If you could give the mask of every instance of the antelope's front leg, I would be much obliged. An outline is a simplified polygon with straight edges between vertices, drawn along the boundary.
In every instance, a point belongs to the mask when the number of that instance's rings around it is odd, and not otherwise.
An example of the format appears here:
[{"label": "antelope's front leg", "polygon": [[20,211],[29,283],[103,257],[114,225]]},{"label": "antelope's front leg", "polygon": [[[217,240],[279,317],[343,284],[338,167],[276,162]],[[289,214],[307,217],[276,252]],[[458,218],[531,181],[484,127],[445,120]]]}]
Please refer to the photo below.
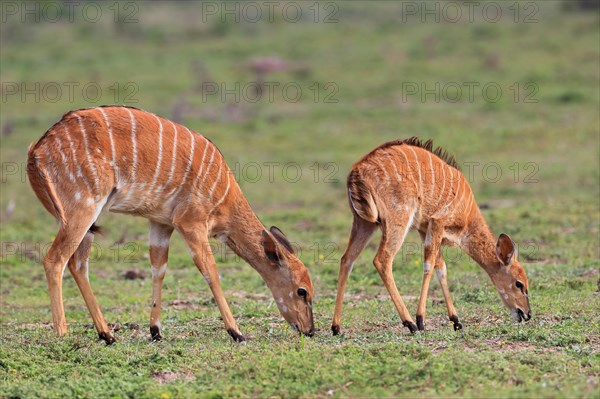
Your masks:
[{"label": "antelope's front leg", "polygon": [[438,253],[440,249],[443,233],[443,227],[434,219],[430,219],[426,235],[424,241],[424,267],[422,287],[419,300],[416,317],[417,326],[420,331],[424,331],[424,322],[426,310],[426,303],[430,281],[432,276]]},{"label": "antelope's front leg", "polygon": [[161,308],[162,288],[164,277],[166,273],[168,256],[169,241],[173,231],[173,227],[153,222],[150,222],[150,231],[149,235],[150,247],[149,251],[152,270],[153,287],[151,315],[150,320],[150,331],[152,339],[156,341],[161,340],[162,337],[160,332],[161,328],[160,317]]},{"label": "antelope's front leg", "polygon": [[176,227],[183,237],[192,255],[195,264],[207,282],[211,290],[220,312],[227,331],[232,338],[237,342],[245,341],[245,339],[239,330],[224,296],[220,283],[217,267],[209,243],[206,228],[195,223],[189,226],[186,221],[182,221],[176,224]]}]

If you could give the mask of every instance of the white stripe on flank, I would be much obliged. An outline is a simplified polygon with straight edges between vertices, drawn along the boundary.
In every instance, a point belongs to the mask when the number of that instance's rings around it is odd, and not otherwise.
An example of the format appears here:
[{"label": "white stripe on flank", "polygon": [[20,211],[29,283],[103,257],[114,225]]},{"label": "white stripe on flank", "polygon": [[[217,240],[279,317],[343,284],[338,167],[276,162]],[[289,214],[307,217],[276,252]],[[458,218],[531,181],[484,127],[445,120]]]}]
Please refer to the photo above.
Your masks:
[{"label": "white stripe on flank", "polygon": [[[452,199],[446,206],[446,211],[444,212],[444,216],[445,215],[450,207],[454,202],[459,195],[461,184],[460,184],[461,182],[460,175],[457,174],[458,180],[457,178],[458,182],[456,193],[456,194]],[[461,200],[462,202],[462,198],[461,196]]]},{"label": "white stripe on flank", "polygon": [[[465,188],[465,184],[467,184],[467,182],[465,178],[463,181],[462,179],[462,185],[463,189],[461,194],[460,196],[460,200],[456,206],[457,209],[461,207],[460,206],[463,202],[465,198],[465,195],[467,191]],[[464,213],[464,208],[463,211]]]},{"label": "white stripe on flank", "polygon": [[136,129],[136,120],[130,108],[124,108],[129,112],[130,116],[131,124],[132,148],[132,154],[133,156],[131,172],[131,185],[135,184],[136,179],[137,165],[137,152]]},{"label": "white stripe on flank", "polygon": [[55,137],[57,144],[59,153],[61,156],[62,163],[69,169],[69,177],[72,182],[75,182],[75,178],[73,174],[73,173],[70,172],[70,166],[71,166],[63,150],[62,143],[58,136],[55,136]]},{"label": "white stripe on flank", "polygon": [[203,175],[202,180],[200,184],[200,188],[204,183],[207,177],[213,162],[214,156],[216,152],[216,146],[213,145],[211,156],[208,162],[206,170]]},{"label": "white stripe on flank", "polygon": [[111,127],[106,113],[102,107],[98,107],[98,109],[103,115],[105,122],[107,126],[109,139],[111,147],[111,155],[112,163],[114,171],[116,184],[119,186],[118,181],[119,183],[119,169],[116,160],[116,154],[114,141]]},{"label": "white stripe on flank", "polygon": [[469,205],[465,208],[465,212],[469,212],[473,204],[474,196],[471,191],[469,198]]},{"label": "white stripe on flank", "polygon": [[204,162],[207,152],[208,148],[211,143],[205,138],[204,138],[206,143],[205,146],[200,164],[199,170],[192,186],[192,193],[190,194],[194,195],[197,191],[198,183],[202,174],[202,172],[204,168]]},{"label": "white stripe on flank", "polygon": [[435,171],[433,165],[432,155],[429,151],[428,153],[429,157],[429,161],[431,170],[431,192],[430,194],[432,200],[435,193]]},{"label": "white stripe on flank", "polygon": [[[446,214],[450,206],[453,202],[456,197],[455,195],[450,202],[448,202],[435,212],[435,214],[431,216],[433,217],[440,217]],[[450,171],[450,175],[451,175],[449,180],[450,182],[449,195],[452,194],[452,184],[454,179],[454,175],[453,168],[448,166],[448,170]],[[442,196],[445,200],[449,196]]]},{"label": "white stripe on flank", "polygon": [[171,121],[169,121],[173,127],[174,133],[173,150],[172,155],[171,166],[168,177],[166,181],[163,186],[165,188],[168,186],[171,181],[173,177],[176,164],[177,144],[178,135],[178,131],[176,125]]},{"label": "white stripe on flank", "polygon": [[211,209],[209,213],[209,216],[218,206],[222,205],[221,204],[225,199],[227,195],[230,188],[230,173],[228,170],[226,174],[227,178],[227,184],[224,192],[221,198],[215,204]]},{"label": "white stripe on flank", "polygon": [[386,182],[388,182],[389,184],[390,180],[389,175],[388,175],[386,170],[385,169],[380,163],[375,160],[378,158],[374,158],[376,159],[372,161],[378,168],[382,170],[384,177],[385,175]]},{"label": "white stripe on flank", "polygon": [[73,142],[68,129],[65,123],[61,121],[61,125],[63,126],[71,151],[72,156],[73,158],[73,162],[76,166],[77,170],[77,176],[81,177],[81,179],[84,183],[88,190],[89,193],[93,191],[87,180],[87,177],[84,177],[82,171],[81,166],[77,158],[76,153]]},{"label": "white stripe on flank", "polygon": [[[394,146],[396,147],[391,147],[397,150],[403,157],[405,161],[405,164],[408,169],[408,173],[410,173],[411,178],[412,178],[412,171],[410,165],[410,164],[406,155],[402,149],[402,147],[400,146]],[[418,189],[417,184],[415,179],[411,179],[413,180],[412,181],[415,187],[415,190],[418,191]]]},{"label": "white stripe on flank", "polygon": [[216,177],[212,186],[209,191],[208,196],[209,201],[212,201],[213,194],[215,189],[220,181],[222,168],[224,161],[220,158],[219,157],[220,161],[219,168],[217,173],[217,177]]},{"label": "white stripe on flank", "polygon": [[168,198],[178,195],[183,188],[186,180],[192,168],[193,158],[195,150],[195,143],[194,134],[192,133],[186,128],[187,132],[190,134],[191,140],[191,147],[190,154],[188,160],[188,164],[185,169],[183,177],[178,187],[174,189],[169,193]]},{"label": "white stripe on flank", "polygon": [[443,173],[443,180],[442,178],[443,183],[441,191],[439,195],[439,198],[436,204],[436,212],[439,208],[439,206],[444,197],[445,188],[445,184],[446,180],[445,170],[447,166],[443,163],[441,165],[441,169]]},{"label": "white stripe on flank", "polygon": [[161,169],[162,163],[163,141],[163,126],[161,122],[159,116],[153,115],[156,119],[159,125],[159,135],[158,152],[156,170],[152,181],[148,189],[148,193],[151,197],[153,195],[153,191],[158,179]]},{"label": "white stripe on flank", "polygon": [[75,114],[78,120],[84,142],[85,150],[87,157],[88,162],[93,175],[95,192],[98,193],[99,189],[99,180],[97,170],[95,165],[90,154],[87,136],[82,120],[81,115]]},{"label": "white stripe on flank", "polygon": [[412,152],[414,154],[415,158],[416,165],[418,169],[419,181],[419,187],[418,189],[419,193],[419,197],[421,197],[421,201],[423,199],[422,196],[422,186],[423,182],[422,180],[421,169],[417,154],[416,153],[412,147],[413,146],[407,146]]},{"label": "white stripe on flank", "polygon": [[400,182],[404,181],[402,176],[400,174],[395,163],[395,161],[392,155],[392,154],[385,152],[384,153],[390,161],[395,172],[397,178],[399,182]]}]

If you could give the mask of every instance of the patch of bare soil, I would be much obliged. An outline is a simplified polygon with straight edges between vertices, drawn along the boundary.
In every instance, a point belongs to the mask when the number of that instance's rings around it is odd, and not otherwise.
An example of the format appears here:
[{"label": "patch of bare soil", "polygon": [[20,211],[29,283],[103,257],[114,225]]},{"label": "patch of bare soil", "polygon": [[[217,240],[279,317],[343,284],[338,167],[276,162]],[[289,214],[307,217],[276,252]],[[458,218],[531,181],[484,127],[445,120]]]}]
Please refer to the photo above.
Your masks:
[{"label": "patch of bare soil", "polygon": [[52,324],[48,322],[42,322],[38,323],[31,323],[15,325],[15,327],[31,330],[43,329],[46,330],[52,330]]},{"label": "patch of bare soil", "polygon": [[181,373],[177,373],[169,371],[158,371],[160,372],[155,372],[151,374],[152,378],[159,384],[163,384],[173,382],[179,378]]}]

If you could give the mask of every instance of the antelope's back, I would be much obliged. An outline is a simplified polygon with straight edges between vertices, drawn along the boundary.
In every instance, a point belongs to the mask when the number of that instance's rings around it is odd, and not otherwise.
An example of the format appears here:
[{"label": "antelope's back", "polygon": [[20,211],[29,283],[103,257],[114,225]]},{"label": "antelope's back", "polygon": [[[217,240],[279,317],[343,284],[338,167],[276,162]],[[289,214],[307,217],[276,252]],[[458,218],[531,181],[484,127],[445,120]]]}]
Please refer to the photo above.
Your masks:
[{"label": "antelope's back", "polygon": [[359,175],[363,185],[369,187],[375,202],[381,204],[393,211],[415,212],[415,224],[432,218],[447,219],[449,224],[462,224],[476,204],[469,183],[457,166],[456,162],[440,149],[432,150],[430,141],[423,143],[413,138],[411,139],[386,143],[370,152],[354,164],[351,174],[355,181]]},{"label": "antelope's back", "polygon": [[61,120],[51,127],[38,142],[31,147],[28,157],[35,160],[37,167],[43,169],[54,183],[58,197],[72,197],[74,204],[96,205],[105,199],[112,211],[136,214],[152,218],[157,214],[161,222],[175,205],[184,202],[205,208],[210,212],[223,202],[235,182],[219,150],[204,136],[174,122],[135,108],[118,106],[105,106],[72,111],[64,115]]}]

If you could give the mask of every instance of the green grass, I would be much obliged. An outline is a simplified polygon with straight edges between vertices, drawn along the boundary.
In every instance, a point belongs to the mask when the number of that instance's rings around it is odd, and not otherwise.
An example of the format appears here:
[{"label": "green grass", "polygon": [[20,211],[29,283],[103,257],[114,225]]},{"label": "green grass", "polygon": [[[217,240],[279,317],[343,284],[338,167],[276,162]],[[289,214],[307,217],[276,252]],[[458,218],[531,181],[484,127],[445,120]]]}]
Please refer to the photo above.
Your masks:
[{"label": "green grass", "polygon": [[[478,17],[473,23],[420,23],[418,17],[402,23],[399,3],[341,3],[337,23],[287,22],[279,17],[272,23],[219,23],[217,16],[203,24],[199,3],[171,6],[139,3],[138,23],[113,25],[110,13],[98,23],[21,23],[18,18],[2,24],[0,70],[3,84],[98,83],[104,94],[97,102],[86,101],[78,89],[71,101],[65,92],[56,103],[13,94],[3,97],[0,112],[2,173],[0,200],[2,254],[0,272],[0,397],[453,397],[597,397],[600,393],[600,295],[598,291],[600,208],[599,27],[599,14],[565,11],[561,2],[538,2],[537,24],[513,23],[510,16],[491,24]],[[257,273],[220,246],[216,252],[226,296],[242,332],[252,339],[241,345],[233,343],[225,331],[207,286],[194,266],[180,237],[174,236],[163,294],[163,342],[150,343],[148,327],[152,279],[124,280],[123,273],[131,268],[149,271],[146,220],[106,213],[99,220],[108,233],[97,238],[89,278],[108,322],[121,324],[115,346],[101,344],[73,279],[65,274],[64,301],[71,335],[57,339],[50,329],[51,314],[44,273],[39,261],[56,232],[56,224],[35,197],[23,174],[27,147],[68,110],[123,101],[126,82],[136,83],[135,105],[170,118],[179,103],[186,102],[181,122],[209,137],[221,149],[253,207],[266,225],[278,225],[295,244],[315,283],[316,337],[301,339],[280,318],[269,292]],[[349,280],[340,337],[330,335],[339,260],[347,241],[351,220],[343,182],[351,165],[368,150],[388,140],[413,136],[432,139],[455,154],[460,163],[475,162],[471,185],[493,231],[509,233],[520,246],[520,257],[529,276],[533,320],[514,325],[483,270],[454,248],[447,251],[449,283],[464,330],[456,334],[447,318],[440,287],[432,282],[425,333],[411,336],[402,325],[371,261],[376,251],[378,236],[365,248]],[[243,63],[267,55],[291,61],[304,72],[272,73],[268,81],[299,83],[304,95],[297,103],[286,102],[277,91],[274,101],[223,103],[217,95],[203,102],[194,62],[201,60],[213,81],[233,86],[255,80]],[[456,82],[498,83],[504,92],[498,102],[485,101],[477,90],[474,101],[420,101],[419,95],[402,96],[406,82],[428,87]],[[411,313],[415,314],[422,272],[418,235],[411,233],[394,263],[396,281]],[[535,103],[515,101],[510,86],[536,83]],[[337,103],[323,103],[326,82],[335,82]],[[302,175],[294,183],[295,169],[282,176],[284,164],[299,165]],[[253,182],[251,163],[263,164],[261,178]],[[271,182],[263,162],[279,162]],[[316,81],[322,89],[317,103],[310,88]],[[493,162],[503,171],[496,182],[494,170],[483,168]],[[116,101],[110,88],[115,82],[121,90]]]}]

